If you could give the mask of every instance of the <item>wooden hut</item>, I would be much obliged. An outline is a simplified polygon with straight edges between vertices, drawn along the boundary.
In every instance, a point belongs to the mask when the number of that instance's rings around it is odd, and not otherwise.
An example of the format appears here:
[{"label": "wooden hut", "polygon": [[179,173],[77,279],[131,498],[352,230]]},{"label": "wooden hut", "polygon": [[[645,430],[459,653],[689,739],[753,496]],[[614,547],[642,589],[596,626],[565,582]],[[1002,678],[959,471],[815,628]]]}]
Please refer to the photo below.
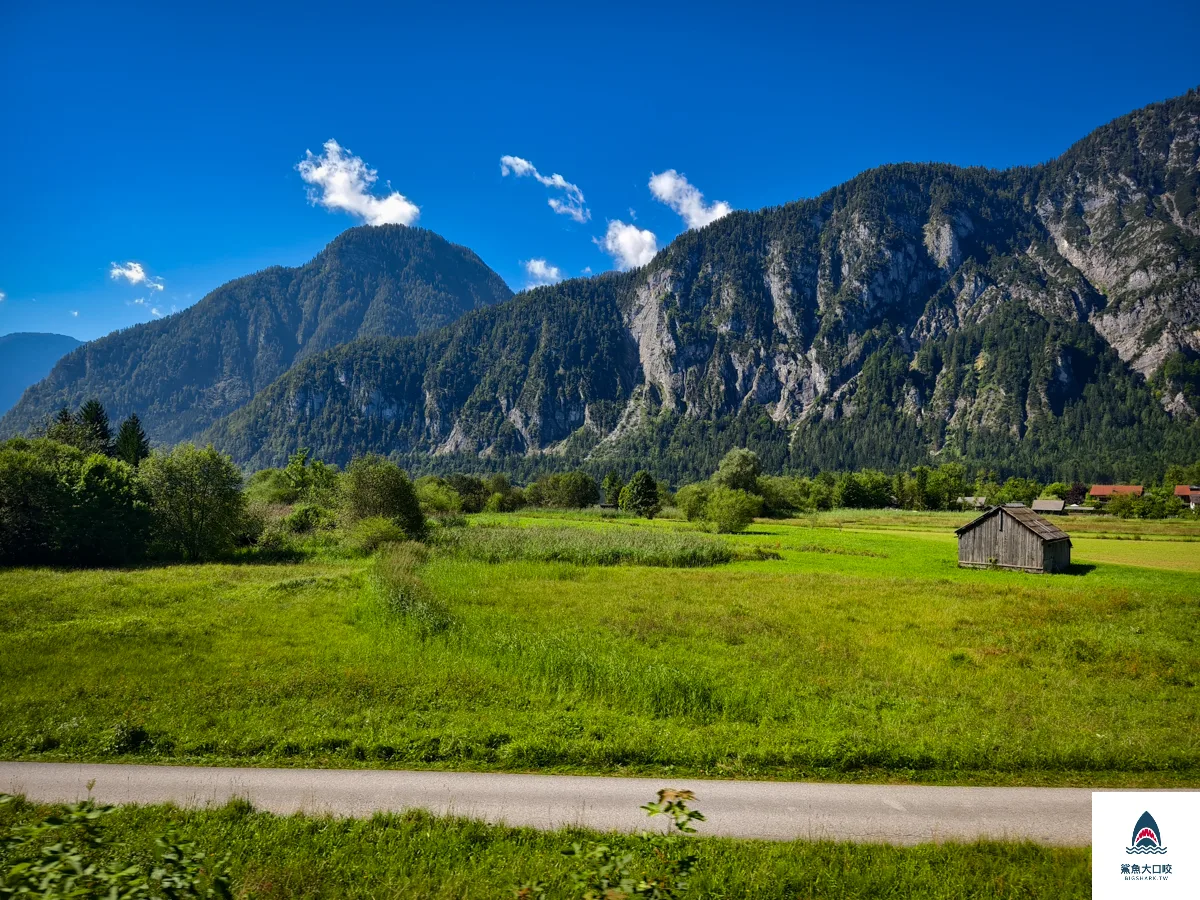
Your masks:
[{"label": "wooden hut", "polygon": [[959,544],[959,566],[985,568],[996,567],[1043,573],[1064,572],[1070,565],[1071,540],[1066,533],[1020,503],[993,507],[956,531]]}]

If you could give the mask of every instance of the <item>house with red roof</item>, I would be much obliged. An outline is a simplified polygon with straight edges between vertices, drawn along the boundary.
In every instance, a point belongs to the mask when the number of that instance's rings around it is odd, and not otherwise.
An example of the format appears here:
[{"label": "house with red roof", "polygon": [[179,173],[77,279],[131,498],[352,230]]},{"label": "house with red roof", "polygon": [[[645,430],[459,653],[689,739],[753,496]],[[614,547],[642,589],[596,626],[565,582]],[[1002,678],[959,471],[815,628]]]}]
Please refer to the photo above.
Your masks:
[{"label": "house with red roof", "polygon": [[1093,485],[1089,491],[1088,498],[1105,504],[1116,495],[1130,495],[1136,497],[1141,497],[1145,491],[1142,485]]}]

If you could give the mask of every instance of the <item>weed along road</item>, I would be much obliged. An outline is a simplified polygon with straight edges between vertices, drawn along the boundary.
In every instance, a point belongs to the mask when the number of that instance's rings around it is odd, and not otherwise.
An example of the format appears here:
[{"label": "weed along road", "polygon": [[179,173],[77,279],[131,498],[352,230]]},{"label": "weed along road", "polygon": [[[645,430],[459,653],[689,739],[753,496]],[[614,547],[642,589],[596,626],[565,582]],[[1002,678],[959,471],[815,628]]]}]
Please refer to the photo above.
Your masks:
[{"label": "weed along road", "polygon": [[580,826],[599,830],[638,831],[653,825],[639,808],[664,787],[688,788],[698,795],[694,805],[707,816],[700,833],[742,838],[839,840],[907,845],[932,841],[1021,840],[1064,846],[1088,846],[1091,834],[1090,790],[1077,788],[953,787],[770,782],[508,774],[308,769],[229,768],[17,762],[0,762],[0,792],[22,794],[34,802],[72,802],[90,796],[102,803],[173,804],[192,807],[220,805],[235,797],[249,799],[255,807],[278,814],[303,813],[355,817],[413,808],[541,829]]}]

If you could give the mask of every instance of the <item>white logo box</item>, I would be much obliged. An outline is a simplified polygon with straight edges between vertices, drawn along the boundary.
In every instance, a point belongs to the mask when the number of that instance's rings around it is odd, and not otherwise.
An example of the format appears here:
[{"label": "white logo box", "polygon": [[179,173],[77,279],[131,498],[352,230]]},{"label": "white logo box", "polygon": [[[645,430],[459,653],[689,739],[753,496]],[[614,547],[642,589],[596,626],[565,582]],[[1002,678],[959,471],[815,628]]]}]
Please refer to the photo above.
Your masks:
[{"label": "white logo box", "polygon": [[1133,897],[1157,900],[1200,900],[1200,791],[1112,791],[1092,793],[1092,900],[1121,900]]}]

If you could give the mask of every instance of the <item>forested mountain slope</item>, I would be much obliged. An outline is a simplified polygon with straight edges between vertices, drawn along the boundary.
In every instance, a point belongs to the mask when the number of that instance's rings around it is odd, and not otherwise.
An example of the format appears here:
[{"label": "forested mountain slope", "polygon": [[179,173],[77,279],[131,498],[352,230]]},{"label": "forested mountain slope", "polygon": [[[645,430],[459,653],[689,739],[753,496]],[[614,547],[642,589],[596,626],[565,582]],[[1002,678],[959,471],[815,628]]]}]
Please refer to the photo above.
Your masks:
[{"label": "forested mountain slope", "polygon": [[10,409],[20,398],[26,388],[44,378],[62,356],[79,346],[82,342],[70,336],[47,333],[20,332],[0,336],[0,415]]},{"label": "forested mountain slope", "polygon": [[773,467],[889,466],[952,457],[1008,469],[1105,477],[1200,454],[1200,427],[1194,423],[1200,386],[1200,216],[1197,210],[1200,95],[1194,91],[1105,125],[1047,165],[1003,171],[906,164],[873,169],[817,198],[755,212],[737,212],[678,238],[643,269],[540,288],[418,339],[357,342],[307,359],[208,434],[220,445],[251,465],[277,462],[298,444],[335,461],[366,450],[396,453],[419,464],[433,453],[443,466],[507,460],[511,466],[562,465],[578,460],[647,462],[667,476],[706,473],[731,443],[756,445]]},{"label": "forested mountain slope", "polygon": [[154,440],[167,442],[190,438],[220,417],[238,408],[298,360],[361,337],[413,335],[445,325],[468,311],[509,299],[512,291],[472,252],[423,229],[392,225],[354,228],[341,234],[308,264],[295,268],[274,267],[227,283],[181,313],[105,336],[69,354],[0,421],[0,436],[26,430],[63,405],[74,407],[87,398],[98,397],[116,418],[137,412]]}]

